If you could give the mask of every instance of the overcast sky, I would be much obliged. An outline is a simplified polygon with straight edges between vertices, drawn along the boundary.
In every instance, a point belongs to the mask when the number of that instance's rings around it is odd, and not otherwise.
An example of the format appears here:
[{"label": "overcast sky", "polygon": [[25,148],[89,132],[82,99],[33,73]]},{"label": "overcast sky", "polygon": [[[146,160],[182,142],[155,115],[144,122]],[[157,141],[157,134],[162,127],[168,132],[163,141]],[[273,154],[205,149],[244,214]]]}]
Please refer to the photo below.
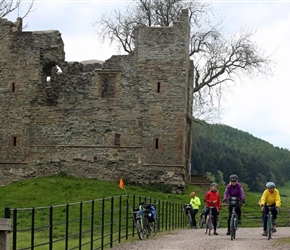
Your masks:
[{"label": "overcast sky", "polygon": [[[289,106],[290,82],[287,76],[290,69],[288,61],[290,56],[290,1],[237,1],[211,1],[215,10],[217,10],[224,19],[223,26],[229,31],[238,31],[243,25],[256,32],[255,41],[268,54],[272,54],[272,59],[276,62],[272,67],[274,75],[267,79],[260,77],[253,79],[242,77],[241,82],[237,80],[236,84],[225,97],[222,103],[223,110],[220,119],[216,121],[249,133],[278,147],[290,149],[290,120],[288,110]],[[107,44],[101,44],[96,35],[96,28],[93,24],[104,13],[108,13],[112,8],[126,6],[125,1],[95,0],[88,1],[84,0],[77,1],[73,0],[68,1],[56,0],[35,0],[33,11],[24,20],[26,31],[45,30],[59,30],[65,43],[66,61],[79,61],[93,59],[104,60],[108,59],[113,55],[119,53],[116,47],[111,47]],[[7,18],[12,21],[16,20],[15,16],[11,15]],[[24,11],[25,5],[21,7]]]}]

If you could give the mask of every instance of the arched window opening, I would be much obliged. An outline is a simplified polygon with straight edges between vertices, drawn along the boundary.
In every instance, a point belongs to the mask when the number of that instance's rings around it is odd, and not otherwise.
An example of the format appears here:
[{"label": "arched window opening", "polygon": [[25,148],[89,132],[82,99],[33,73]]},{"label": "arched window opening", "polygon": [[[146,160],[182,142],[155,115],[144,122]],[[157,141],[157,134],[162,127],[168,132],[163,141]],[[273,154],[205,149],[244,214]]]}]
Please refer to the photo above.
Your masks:
[{"label": "arched window opening", "polygon": [[43,71],[44,83],[46,88],[51,88],[52,82],[52,71],[55,70],[56,70],[56,64],[54,62],[50,62],[44,65],[46,66],[43,67]]}]

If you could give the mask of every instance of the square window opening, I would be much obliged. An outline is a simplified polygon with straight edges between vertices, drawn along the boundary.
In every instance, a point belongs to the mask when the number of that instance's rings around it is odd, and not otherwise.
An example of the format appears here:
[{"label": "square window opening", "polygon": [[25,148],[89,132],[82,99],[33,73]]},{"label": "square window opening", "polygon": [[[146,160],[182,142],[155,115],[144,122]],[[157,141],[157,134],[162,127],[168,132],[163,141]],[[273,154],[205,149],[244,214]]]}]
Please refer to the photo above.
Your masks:
[{"label": "square window opening", "polygon": [[120,146],[120,139],[121,135],[119,134],[115,134],[115,141],[114,142],[115,146]]},{"label": "square window opening", "polygon": [[115,90],[114,85],[114,78],[112,77],[104,77],[102,78],[101,87],[101,97],[104,98],[114,98],[114,94]]}]

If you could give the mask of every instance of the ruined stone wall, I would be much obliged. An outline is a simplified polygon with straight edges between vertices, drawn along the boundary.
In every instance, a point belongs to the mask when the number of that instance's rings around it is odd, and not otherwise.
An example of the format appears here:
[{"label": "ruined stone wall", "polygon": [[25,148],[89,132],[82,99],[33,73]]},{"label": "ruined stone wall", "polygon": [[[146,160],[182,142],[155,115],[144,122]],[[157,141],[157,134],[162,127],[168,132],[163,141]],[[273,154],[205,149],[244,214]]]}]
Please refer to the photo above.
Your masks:
[{"label": "ruined stone wall", "polygon": [[136,29],[136,50],[129,55],[113,56],[103,64],[95,63],[85,64],[78,62],[66,62],[63,42],[58,31],[27,32],[13,31],[13,22],[2,20],[6,25],[0,27],[8,33],[0,47],[1,59],[0,84],[0,114],[2,118],[0,145],[0,176],[3,184],[16,180],[42,175],[55,174],[62,172],[72,175],[89,178],[116,181],[120,176],[134,183],[153,182],[164,183],[182,189],[188,179],[191,145],[192,85],[190,80],[191,66],[188,56],[188,38],[189,34],[188,13],[185,9],[177,22],[171,27],[154,27]]},{"label": "ruined stone wall", "polygon": [[[76,62],[71,64],[66,62],[58,64],[63,74],[52,76],[50,90],[52,94],[51,105],[35,106],[33,110],[32,120],[34,125],[32,129],[31,138],[33,155],[37,155],[37,165],[43,168],[66,172],[68,174],[91,178],[96,178],[106,180],[116,180],[120,175],[129,176],[138,164],[142,147],[141,140],[141,130],[139,106],[136,102],[136,95],[135,86],[123,76],[122,67],[131,68],[130,56],[112,57],[115,66],[106,70],[106,62],[101,70],[97,68],[92,72],[85,72],[82,64]],[[102,80],[106,77],[113,79],[114,97],[102,97]],[[115,138],[118,133],[120,137],[120,142],[116,143]]]}]

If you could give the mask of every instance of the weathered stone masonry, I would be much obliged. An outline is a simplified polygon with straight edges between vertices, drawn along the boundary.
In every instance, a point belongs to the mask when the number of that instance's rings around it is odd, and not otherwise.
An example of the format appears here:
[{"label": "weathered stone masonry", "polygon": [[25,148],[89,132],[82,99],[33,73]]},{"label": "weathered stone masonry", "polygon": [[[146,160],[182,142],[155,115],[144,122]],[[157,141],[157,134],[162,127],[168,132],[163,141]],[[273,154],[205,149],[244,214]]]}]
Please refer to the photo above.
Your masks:
[{"label": "weathered stone masonry", "polygon": [[70,175],[103,180],[116,181],[121,177],[136,183],[153,182],[169,184],[178,189],[182,189],[190,176],[191,129],[192,101],[191,62],[188,57],[189,27],[187,10],[183,10],[179,20],[169,27],[144,27],[136,29],[135,51],[129,55],[113,56],[102,64],[97,63],[85,64],[77,62],[70,63],[65,61],[64,44],[59,31],[24,32],[15,28],[13,23],[5,19],[0,19],[0,34],[6,34],[0,38],[0,111],[1,119],[0,134],[0,172],[1,184],[6,184],[21,179],[64,172]]}]

